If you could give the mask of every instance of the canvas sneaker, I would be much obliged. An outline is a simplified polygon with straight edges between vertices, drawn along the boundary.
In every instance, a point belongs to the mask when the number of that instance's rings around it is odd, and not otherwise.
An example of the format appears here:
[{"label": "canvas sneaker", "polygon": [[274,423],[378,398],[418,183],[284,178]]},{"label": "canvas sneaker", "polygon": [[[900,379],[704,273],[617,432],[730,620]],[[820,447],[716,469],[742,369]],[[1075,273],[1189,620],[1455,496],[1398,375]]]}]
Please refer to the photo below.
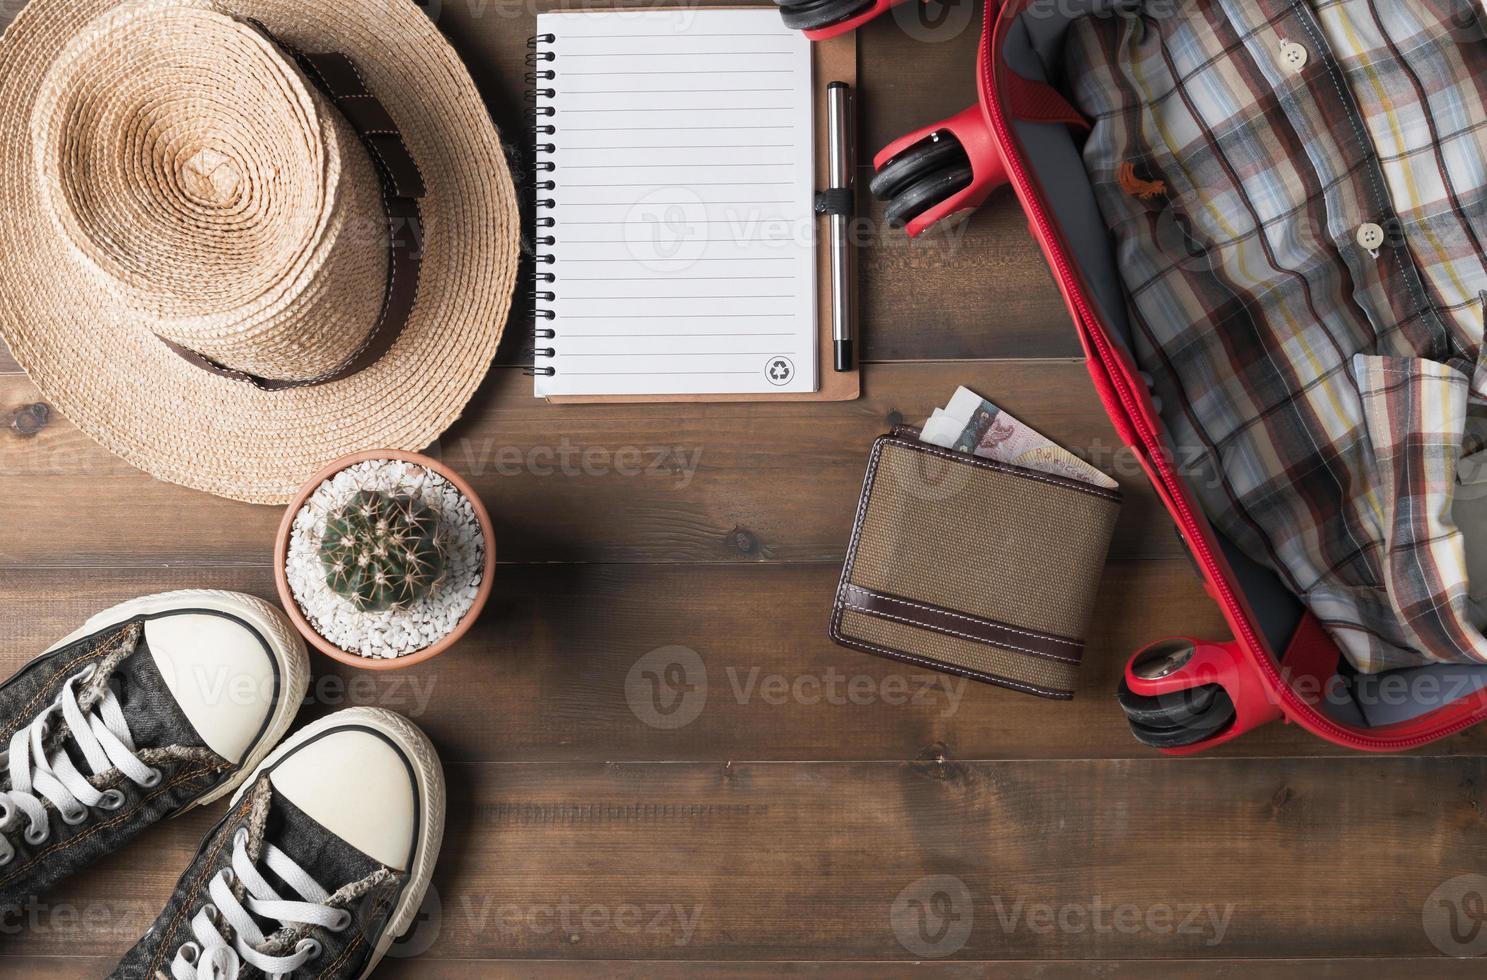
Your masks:
[{"label": "canvas sneaker", "polygon": [[208,835],[151,929],[111,974],[117,980],[257,980],[261,978],[316,978],[345,980],[366,977],[417,917],[443,837],[445,794],[443,771],[427,736],[400,715],[382,709],[360,707],[340,711],[297,732],[271,753],[238,791],[225,818]]},{"label": "canvas sneaker", "polygon": [[112,851],[160,819],[218,799],[235,789],[285,733],[303,700],[308,681],[308,661],[303,643],[279,610],[252,596],[198,589],[142,597],[105,610],[26,665],[0,688],[0,910],[21,907],[69,874]]}]

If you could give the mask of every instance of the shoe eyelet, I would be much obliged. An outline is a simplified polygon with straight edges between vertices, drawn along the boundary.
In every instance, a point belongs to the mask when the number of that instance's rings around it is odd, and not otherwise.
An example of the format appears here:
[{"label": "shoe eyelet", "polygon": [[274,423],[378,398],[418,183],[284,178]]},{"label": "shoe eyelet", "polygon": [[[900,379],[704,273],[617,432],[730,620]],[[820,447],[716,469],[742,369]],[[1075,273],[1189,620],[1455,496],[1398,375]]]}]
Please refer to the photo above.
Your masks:
[{"label": "shoe eyelet", "polygon": [[139,782],[139,785],[145,788],[153,788],[159,785],[163,779],[163,772],[158,769],[152,769],[146,779]]},{"label": "shoe eyelet", "polygon": [[7,853],[0,857],[0,867],[3,867],[9,864],[14,859],[16,852],[12,847]]},{"label": "shoe eyelet", "polygon": [[45,843],[50,838],[50,829],[44,825],[40,826],[29,826],[24,834],[24,838],[29,845],[38,846]]},{"label": "shoe eyelet", "polygon": [[61,812],[61,818],[64,824],[68,826],[79,826],[88,819],[89,813],[87,808],[80,806],[74,814],[69,814],[65,812]]},{"label": "shoe eyelet", "polygon": [[320,956],[323,948],[320,942],[313,938],[308,938],[301,941],[296,947],[297,951],[302,952],[306,955],[306,961],[312,961]]},{"label": "shoe eyelet", "polygon": [[332,933],[343,933],[352,923],[354,918],[349,909],[342,909],[339,922],[328,927]]},{"label": "shoe eyelet", "polygon": [[104,792],[101,799],[96,805],[98,809],[110,812],[116,811],[122,807],[128,798],[119,788],[113,788]]}]

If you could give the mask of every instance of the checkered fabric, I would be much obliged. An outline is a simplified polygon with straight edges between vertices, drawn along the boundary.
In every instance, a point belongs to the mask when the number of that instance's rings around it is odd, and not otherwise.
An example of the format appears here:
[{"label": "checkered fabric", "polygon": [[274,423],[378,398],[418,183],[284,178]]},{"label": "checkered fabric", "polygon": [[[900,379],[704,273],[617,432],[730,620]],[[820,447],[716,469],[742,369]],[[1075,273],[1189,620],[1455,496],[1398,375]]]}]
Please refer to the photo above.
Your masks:
[{"label": "checkered fabric", "polygon": [[1065,57],[1071,95],[1095,123],[1084,154],[1130,299],[1134,354],[1151,377],[1177,455],[1214,523],[1246,552],[1275,569],[1328,627],[1354,665],[1367,672],[1434,662],[1487,662],[1482,620],[1469,601],[1464,541],[1451,516],[1458,461],[1482,448],[1487,430],[1487,370],[1480,366],[1487,260],[1487,38],[1473,0],[1161,0],[1122,14],[1085,17],[1072,27]]}]

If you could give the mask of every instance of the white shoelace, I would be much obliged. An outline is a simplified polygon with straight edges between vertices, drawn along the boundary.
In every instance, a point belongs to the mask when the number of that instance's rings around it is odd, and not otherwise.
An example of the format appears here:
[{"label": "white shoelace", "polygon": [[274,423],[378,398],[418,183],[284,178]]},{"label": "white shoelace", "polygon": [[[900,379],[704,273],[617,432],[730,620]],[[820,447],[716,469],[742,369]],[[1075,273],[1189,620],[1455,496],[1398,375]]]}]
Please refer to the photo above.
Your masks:
[{"label": "white shoelace", "polygon": [[52,803],[68,826],[77,826],[89,818],[91,808],[116,811],[126,799],[117,787],[100,792],[77,768],[64,747],[58,746],[49,757],[45,748],[54,718],[60,714],[67,727],[69,740],[79,748],[93,777],[116,768],[137,785],[148,788],[158,785],[163,774],[140,760],[119,701],[112,690],[104,688],[97,703],[85,712],[78,703],[75,687],[92,677],[95,668],[91,666],[66,681],[54,702],[12,737],[6,759],[10,788],[0,792],[0,867],[12,861],[16,852],[7,835],[17,829],[23,815],[26,819],[25,841],[33,847],[43,845],[50,835],[49,819],[43,799]]},{"label": "white shoelace", "polygon": [[[352,923],[351,911],[324,905],[330,895],[297,864],[274,845],[265,843],[261,862],[305,901],[285,901],[262,876],[247,852],[248,830],[240,827],[233,837],[232,866],[217,873],[208,889],[213,903],[204,905],[191,922],[195,940],[181,945],[171,966],[173,980],[235,980],[244,961],[273,978],[284,978],[321,953],[321,944],[315,938],[301,938],[290,955],[272,956],[258,950],[267,941],[254,915],[284,924],[318,926],[340,933]],[[218,914],[231,929],[234,937],[230,944],[219,929],[215,919]],[[241,882],[248,896],[246,907],[232,891],[234,881]]]}]

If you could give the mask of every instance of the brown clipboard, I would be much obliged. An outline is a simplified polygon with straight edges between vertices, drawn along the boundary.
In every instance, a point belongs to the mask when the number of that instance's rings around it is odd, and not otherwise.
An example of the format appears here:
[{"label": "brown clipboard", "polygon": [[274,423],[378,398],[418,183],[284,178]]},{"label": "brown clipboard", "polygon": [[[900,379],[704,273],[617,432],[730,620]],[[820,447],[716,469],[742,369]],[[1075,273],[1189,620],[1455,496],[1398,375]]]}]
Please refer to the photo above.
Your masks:
[{"label": "brown clipboard", "polygon": [[[831,323],[831,275],[826,218],[818,215],[816,220],[818,300],[818,390],[813,392],[787,393],[630,395],[559,395],[546,397],[548,402],[559,405],[694,402],[692,403],[839,401],[855,400],[861,396],[860,363],[855,361],[853,370],[841,373],[834,370],[834,347]],[[855,33],[850,33],[812,44],[816,184],[821,190],[828,186],[827,107],[827,83],[834,81],[846,82],[856,93],[857,71],[857,46]],[[850,291],[854,297],[858,294],[856,249],[850,249]],[[863,349],[859,339],[853,344],[859,353]]]}]

